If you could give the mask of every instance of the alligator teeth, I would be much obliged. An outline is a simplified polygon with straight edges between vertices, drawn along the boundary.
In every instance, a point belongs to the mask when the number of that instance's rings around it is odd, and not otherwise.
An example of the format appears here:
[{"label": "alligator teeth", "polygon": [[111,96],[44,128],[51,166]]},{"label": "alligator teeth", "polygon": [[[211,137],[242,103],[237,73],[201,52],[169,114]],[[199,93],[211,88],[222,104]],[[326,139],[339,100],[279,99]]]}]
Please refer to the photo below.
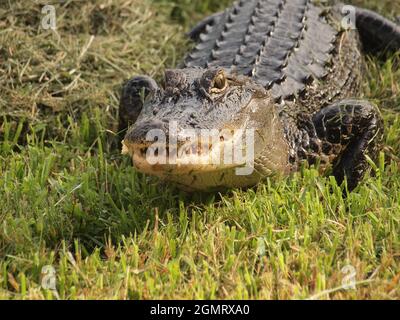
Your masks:
[{"label": "alligator teeth", "polygon": [[124,155],[129,155],[130,153],[129,149],[124,140],[122,142],[122,149],[121,154]]}]

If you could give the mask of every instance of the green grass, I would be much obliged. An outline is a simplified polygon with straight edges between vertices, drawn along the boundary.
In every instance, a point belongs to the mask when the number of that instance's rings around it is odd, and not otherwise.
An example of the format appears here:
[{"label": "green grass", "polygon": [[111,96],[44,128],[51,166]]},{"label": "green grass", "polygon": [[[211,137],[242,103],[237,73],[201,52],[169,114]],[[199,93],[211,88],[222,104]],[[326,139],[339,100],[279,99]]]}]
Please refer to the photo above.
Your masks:
[{"label": "green grass", "polygon": [[[235,190],[226,194],[188,194],[134,171],[128,158],[119,155],[115,135],[120,84],[134,74],[144,73],[161,77],[163,69],[176,65],[190,44],[183,37],[191,22],[225,6],[222,0],[164,1],[137,0],[69,1],[58,7],[57,33],[40,29],[41,9],[39,2],[0,1],[0,299],[56,299],[56,293],[41,288],[42,266],[51,265],[56,269],[58,296],[63,299],[147,299],[166,298],[233,299],[400,299],[400,138],[400,118],[396,110],[400,105],[400,73],[398,56],[381,63],[369,57],[365,88],[366,96],[382,107],[387,131],[384,151],[370,173],[353,193],[343,198],[341,189],[330,177],[321,177],[315,169],[305,169],[289,178],[272,180],[247,191]],[[366,1],[368,6],[393,16],[400,13],[400,5],[390,1]],[[348,273],[342,272],[342,267],[353,266],[357,283],[355,290],[343,290],[342,281]]]}]

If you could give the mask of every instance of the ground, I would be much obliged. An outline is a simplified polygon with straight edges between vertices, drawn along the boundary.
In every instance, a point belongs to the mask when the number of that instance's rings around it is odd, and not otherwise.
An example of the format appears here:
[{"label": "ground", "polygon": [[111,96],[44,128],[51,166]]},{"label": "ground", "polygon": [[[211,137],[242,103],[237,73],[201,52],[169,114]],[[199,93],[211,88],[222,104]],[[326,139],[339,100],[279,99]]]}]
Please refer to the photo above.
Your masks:
[{"label": "ground", "polygon": [[[134,171],[128,158],[120,155],[116,132],[117,112],[121,83],[133,75],[142,73],[161,77],[163,69],[176,65],[190,46],[184,35],[189,26],[211,12],[219,11],[229,1],[209,0],[119,0],[67,1],[56,5],[56,31],[46,30],[41,27],[43,6],[51,1],[0,0],[0,299],[165,299],[400,299],[400,178],[399,162],[400,142],[400,81],[399,54],[382,61],[369,57],[364,87],[366,97],[381,106],[386,126],[385,145],[379,159],[357,189],[350,195],[331,178],[320,176],[314,168],[303,168],[299,173],[284,179],[272,179],[248,191],[235,190],[222,194],[187,194]],[[356,1],[392,17],[400,14],[400,4],[391,0]],[[55,291],[49,280],[55,274]]]}]

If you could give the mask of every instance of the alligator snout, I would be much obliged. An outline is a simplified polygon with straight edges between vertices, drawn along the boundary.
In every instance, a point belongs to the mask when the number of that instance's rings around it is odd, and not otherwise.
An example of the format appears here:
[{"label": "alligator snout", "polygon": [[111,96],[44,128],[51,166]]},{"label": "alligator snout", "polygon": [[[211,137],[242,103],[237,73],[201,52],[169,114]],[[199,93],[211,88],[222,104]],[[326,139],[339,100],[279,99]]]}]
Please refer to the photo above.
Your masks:
[{"label": "alligator snout", "polygon": [[154,138],[162,134],[168,136],[169,127],[168,123],[157,120],[149,120],[138,123],[131,128],[127,133],[125,137],[125,141],[130,143],[137,144],[145,144],[148,142],[154,142]]},{"label": "alligator snout", "polygon": [[[147,121],[139,122],[128,131],[123,142],[124,148],[123,153],[128,153],[132,155],[137,162],[141,162],[149,160],[152,157],[169,157],[170,149],[169,144],[170,140],[175,138],[175,134],[172,139],[170,136],[170,128],[168,123],[157,120],[149,120]],[[150,156],[148,152],[150,148],[152,151]]]}]

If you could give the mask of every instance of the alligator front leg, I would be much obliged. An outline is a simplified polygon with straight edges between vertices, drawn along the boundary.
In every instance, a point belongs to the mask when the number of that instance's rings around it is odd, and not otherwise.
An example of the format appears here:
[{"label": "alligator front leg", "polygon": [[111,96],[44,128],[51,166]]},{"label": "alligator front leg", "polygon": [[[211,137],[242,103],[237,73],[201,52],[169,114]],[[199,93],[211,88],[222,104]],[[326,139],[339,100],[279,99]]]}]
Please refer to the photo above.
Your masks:
[{"label": "alligator front leg", "polygon": [[332,159],[333,169],[333,174],[340,185],[346,176],[349,190],[353,190],[362,178],[368,166],[366,155],[373,159],[377,157],[383,133],[383,122],[378,108],[367,101],[353,100],[346,100],[334,104],[322,109],[312,117],[314,136],[318,141],[320,146],[320,151],[323,157]]},{"label": "alligator front leg", "polygon": [[147,76],[138,76],[129,80],[123,87],[120,101],[119,112],[119,127],[118,131],[120,136],[123,137],[127,128],[131,125],[135,123],[143,107],[144,101],[148,95],[157,91],[158,87],[157,83],[151,78]]}]

